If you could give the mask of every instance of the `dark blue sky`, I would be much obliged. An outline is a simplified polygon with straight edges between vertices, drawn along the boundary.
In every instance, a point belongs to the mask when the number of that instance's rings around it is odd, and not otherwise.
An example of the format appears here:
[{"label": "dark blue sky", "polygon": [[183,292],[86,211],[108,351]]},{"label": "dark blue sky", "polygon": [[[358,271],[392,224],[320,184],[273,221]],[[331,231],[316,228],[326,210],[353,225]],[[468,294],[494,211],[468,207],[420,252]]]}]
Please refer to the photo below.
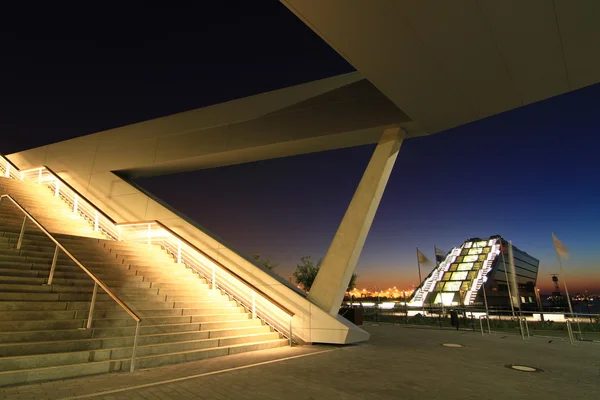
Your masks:
[{"label": "dark blue sky", "polygon": [[[417,282],[415,247],[419,247],[433,259],[433,245],[447,250],[471,237],[500,234],[541,261],[539,281],[542,288],[551,287],[550,274],[559,272],[550,234],[552,230],[569,247],[572,257],[565,262],[572,288],[597,290],[600,282],[600,191],[598,175],[600,171],[598,119],[595,111],[600,97],[600,85],[585,89],[515,110],[432,136],[406,141],[402,148],[359,263],[359,286],[409,286]],[[141,180],[142,185],[212,231],[246,254],[258,252],[280,264],[278,271],[288,278],[301,255],[310,255],[317,259],[324,255],[372,153],[374,146],[360,147]],[[190,182],[207,191],[195,197],[193,204],[183,187]]]},{"label": "dark blue sky", "polygon": [[[12,18],[1,27],[4,59],[0,67],[0,130],[2,137],[0,153],[4,154],[124,125],[351,71],[351,67],[277,1],[209,3],[183,7],[157,6],[129,3],[117,12],[98,10],[73,19],[69,10],[47,9],[32,15],[26,8],[12,12]],[[415,249],[417,245],[431,258],[434,244],[446,250],[473,236],[500,234],[542,261],[539,279],[542,288],[550,287],[550,274],[558,271],[549,231],[553,230],[571,250],[572,258],[565,263],[572,288],[600,290],[600,215],[598,109],[600,102],[600,85],[592,87],[425,138],[409,140],[404,144],[358,266],[359,286],[392,286],[407,287],[417,283]],[[142,185],[245,253],[258,252],[280,264],[277,270],[287,279],[301,255],[323,257],[374,148],[362,147],[143,180]],[[193,193],[182,186],[193,182]]]}]

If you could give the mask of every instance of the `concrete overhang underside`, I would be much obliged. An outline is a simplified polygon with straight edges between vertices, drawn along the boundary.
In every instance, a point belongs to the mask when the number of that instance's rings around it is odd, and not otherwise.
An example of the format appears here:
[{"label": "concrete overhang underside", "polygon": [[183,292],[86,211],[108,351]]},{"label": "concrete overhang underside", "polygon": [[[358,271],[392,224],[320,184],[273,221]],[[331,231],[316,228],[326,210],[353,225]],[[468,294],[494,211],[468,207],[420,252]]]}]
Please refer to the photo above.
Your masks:
[{"label": "concrete overhang underside", "polygon": [[[254,96],[124,127],[97,134],[102,147],[128,147],[127,157],[115,159],[116,150],[110,155],[106,167],[124,177],[135,178],[175,173],[315,152],[377,143],[384,129],[393,126],[401,126],[411,138],[425,133],[367,80],[355,72]],[[131,157],[131,146],[136,146],[136,142],[140,142],[154,154],[146,154],[144,158]],[[101,160],[94,168],[99,171],[105,169]]]},{"label": "concrete overhang underside", "polygon": [[594,0],[381,0],[374,1],[353,0],[280,0],[295,14],[425,131],[431,134],[600,82],[600,1]]}]

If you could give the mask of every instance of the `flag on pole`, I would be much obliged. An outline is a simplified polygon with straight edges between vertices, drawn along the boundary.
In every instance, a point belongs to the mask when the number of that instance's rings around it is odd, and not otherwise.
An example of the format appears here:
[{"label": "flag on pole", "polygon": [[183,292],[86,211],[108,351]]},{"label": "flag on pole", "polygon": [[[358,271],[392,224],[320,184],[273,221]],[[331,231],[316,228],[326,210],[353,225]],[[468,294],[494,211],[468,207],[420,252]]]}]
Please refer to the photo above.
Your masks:
[{"label": "flag on pole", "polygon": [[439,263],[441,263],[446,257],[446,252],[443,251],[434,246],[436,262]]},{"label": "flag on pole", "polygon": [[421,265],[425,265],[429,263],[429,261],[425,255],[418,249],[417,250],[418,263]]},{"label": "flag on pole", "polygon": [[556,236],[552,233],[553,240],[556,251],[559,255],[559,256],[563,258],[568,259],[569,255],[568,251],[566,247],[562,242],[558,240]]}]

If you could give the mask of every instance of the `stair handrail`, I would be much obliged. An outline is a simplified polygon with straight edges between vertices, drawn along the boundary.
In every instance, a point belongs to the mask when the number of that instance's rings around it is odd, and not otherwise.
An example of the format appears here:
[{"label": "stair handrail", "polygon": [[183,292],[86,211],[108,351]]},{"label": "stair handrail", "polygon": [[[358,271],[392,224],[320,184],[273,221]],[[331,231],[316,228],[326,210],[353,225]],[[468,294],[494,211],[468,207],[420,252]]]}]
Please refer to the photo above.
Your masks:
[{"label": "stair handrail", "polygon": [[[118,224],[127,242],[147,244],[156,244],[162,247],[176,259],[178,263],[184,263],[204,277],[211,286],[213,290],[219,288],[242,306],[252,313],[252,318],[259,318],[279,332],[293,344],[293,335],[292,322],[295,312],[291,310],[276,300],[259,287],[250,282],[240,275],[226,266],[215,258],[160,222],[155,220],[134,222],[124,222]],[[155,235],[156,231],[152,228],[158,229],[159,235]],[[136,226],[142,228],[136,230]]]},{"label": "stair handrail", "polygon": [[116,225],[118,223],[103,211],[98,208],[99,207],[94,206],[92,202],[90,201],[71,185],[63,179],[55,172],[49,167],[45,165],[39,168],[45,168],[49,173],[49,174],[54,176],[58,180],[62,183],[60,184],[67,187],[85,201],[106,219]]},{"label": "stair handrail", "polygon": [[260,294],[267,300],[272,303],[290,316],[296,315],[295,313],[274,299],[258,287],[230,269],[210,255],[187,240],[159,221],[155,220],[147,220],[149,221],[126,222],[115,224],[118,226],[122,226],[146,224],[156,224],[178,240],[184,243],[203,256],[208,259],[213,263],[219,266],[223,271],[232,276]]},{"label": "stair handrail", "polygon": [[[19,169],[8,159],[0,155],[0,164],[4,169],[5,174],[3,175],[7,178],[11,178],[9,177],[14,176],[20,178],[19,171]],[[3,162],[6,165],[2,165]]]},{"label": "stair handrail", "polygon": [[[50,183],[55,183],[55,196],[59,196],[59,193],[63,194],[63,198],[68,201],[71,201],[64,194],[69,192],[59,191],[60,186],[63,186],[67,188],[72,192],[74,197],[73,202],[82,201],[89,207],[94,210],[96,215],[88,215],[88,216],[92,222],[93,220],[95,232],[100,229],[98,218],[101,217],[110,225],[116,226],[117,222],[111,217],[91,202],[87,197],[83,195],[76,189],[48,166],[42,165],[44,166],[20,170],[20,179],[24,180],[25,173],[26,174],[33,171],[38,171],[38,184],[44,183],[43,174],[44,170],[54,179]],[[118,233],[116,234],[112,232],[104,232],[115,240],[120,240]],[[9,161],[4,157],[0,156],[0,162],[3,159]],[[60,184],[56,185],[58,181]]]},{"label": "stair handrail", "polygon": [[135,368],[135,353],[137,345],[137,341],[139,334],[139,327],[142,319],[115,294],[110,290],[106,284],[87,268],[68,250],[24,207],[13,197],[7,193],[0,196],[0,202],[5,198],[11,201],[25,216],[16,248],[20,250],[22,244],[26,223],[28,218],[56,245],[56,249],[54,255],[49,278],[49,285],[51,283],[58,256],[58,250],[61,250],[80,268],[95,282],[87,323],[87,329],[91,328],[91,324],[98,287],[102,288],[108,295],[136,321],[136,331],[134,341],[130,370],[133,372]]},{"label": "stair handrail", "polygon": [[[145,224],[148,223],[155,223],[180,241],[186,244],[218,266],[224,271],[257,293],[266,300],[271,303],[285,313],[290,317],[289,328],[289,339],[291,345],[293,338],[291,319],[296,314],[275,300],[261,289],[239,275],[187,240],[160,222],[155,220],[147,221],[137,221],[118,223],[113,219],[101,210],[50,168],[44,165],[43,166],[30,168],[24,170],[20,170],[20,180],[24,180],[24,174],[33,171],[39,171],[39,176],[38,183],[42,184],[43,178],[43,169],[54,179],[54,182],[60,182],[61,186],[65,186],[74,193],[76,197],[82,200],[100,216],[101,216],[110,224],[117,228],[121,226]],[[16,168],[8,159],[0,154],[0,167],[2,160]],[[115,236],[111,234],[115,240],[120,241],[121,239],[119,230],[119,235]],[[97,218],[93,229],[98,231],[98,222]],[[55,193],[58,195],[58,189]]]}]

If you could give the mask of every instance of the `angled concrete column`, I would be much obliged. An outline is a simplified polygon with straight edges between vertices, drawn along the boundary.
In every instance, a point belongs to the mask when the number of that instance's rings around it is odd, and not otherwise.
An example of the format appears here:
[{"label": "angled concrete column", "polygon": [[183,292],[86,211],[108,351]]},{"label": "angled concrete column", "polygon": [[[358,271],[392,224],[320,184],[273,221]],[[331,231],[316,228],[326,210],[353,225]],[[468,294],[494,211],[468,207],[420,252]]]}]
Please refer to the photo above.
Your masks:
[{"label": "angled concrete column", "polygon": [[360,255],[385,188],[387,183],[405,134],[401,128],[392,128],[384,131],[357,189],[325,257],[321,268],[309,292],[308,299],[313,303],[332,315],[337,315],[343,297]]}]

